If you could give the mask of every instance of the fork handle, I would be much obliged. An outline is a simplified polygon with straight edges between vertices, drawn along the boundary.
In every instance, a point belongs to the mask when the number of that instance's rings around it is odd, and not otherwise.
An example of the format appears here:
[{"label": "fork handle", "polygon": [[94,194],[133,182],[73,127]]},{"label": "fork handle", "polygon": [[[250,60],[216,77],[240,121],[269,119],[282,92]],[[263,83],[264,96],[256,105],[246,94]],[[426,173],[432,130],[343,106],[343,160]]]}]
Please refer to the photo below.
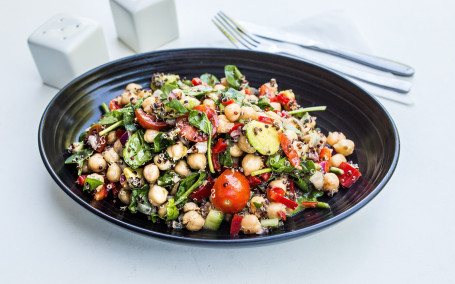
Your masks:
[{"label": "fork handle", "polygon": [[390,72],[393,74],[401,76],[410,76],[414,75],[415,71],[412,67],[395,61],[366,54],[347,50],[334,49],[314,48],[323,52],[344,58],[367,66],[377,69]]}]

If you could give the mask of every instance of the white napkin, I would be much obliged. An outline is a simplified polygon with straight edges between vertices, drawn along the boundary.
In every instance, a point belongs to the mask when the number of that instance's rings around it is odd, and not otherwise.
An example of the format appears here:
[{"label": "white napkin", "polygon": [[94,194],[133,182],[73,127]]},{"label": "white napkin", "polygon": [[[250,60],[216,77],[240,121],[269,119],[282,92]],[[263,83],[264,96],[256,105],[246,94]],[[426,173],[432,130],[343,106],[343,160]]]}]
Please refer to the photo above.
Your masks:
[{"label": "white napkin", "polygon": [[[350,50],[362,52],[368,54],[372,54],[372,51],[358,30],[355,24],[341,11],[332,11],[317,16],[301,20],[288,26],[278,28],[281,30],[321,42],[330,47]],[[327,67],[341,65],[387,77],[409,80],[409,78],[396,76],[388,72],[378,70],[341,58],[313,50],[296,46],[292,44],[274,42],[280,47],[292,50],[292,53],[315,63],[328,66]],[[382,98],[395,101],[406,104],[414,104],[409,94],[401,94],[365,83],[358,80],[353,80],[349,77],[344,77],[352,81],[372,94]],[[259,34],[266,29],[278,30],[277,27],[266,27],[239,20],[241,25],[250,32]],[[221,46],[217,42],[216,46]]]}]

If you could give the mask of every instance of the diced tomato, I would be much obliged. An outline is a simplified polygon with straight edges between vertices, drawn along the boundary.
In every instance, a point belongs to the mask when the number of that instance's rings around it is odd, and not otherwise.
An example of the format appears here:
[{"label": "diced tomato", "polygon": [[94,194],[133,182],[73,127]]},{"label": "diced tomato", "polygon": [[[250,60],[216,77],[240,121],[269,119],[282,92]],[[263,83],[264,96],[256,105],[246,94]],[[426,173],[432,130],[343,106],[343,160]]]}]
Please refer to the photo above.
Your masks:
[{"label": "diced tomato", "polygon": [[246,89],[244,89],[244,91],[246,95],[250,95],[251,94],[251,90],[248,88]]},{"label": "diced tomato", "polygon": [[116,99],[114,99],[110,101],[109,104],[109,108],[111,111],[114,110],[121,109],[122,107],[121,105],[120,107],[118,100]]},{"label": "diced tomato", "polygon": [[349,164],[345,162],[343,162],[337,167],[342,170],[343,170],[343,174],[338,176],[340,183],[343,187],[348,188],[352,186],[358,179],[361,175],[361,174],[357,169],[353,167]]},{"label": "diced tomato", "polygon": [[202,202],[205,198],[209,197],[214,184],[214,179],[212,178],[208,178],[206,183],[205,184],[200,186],[192,192],[189,196],[189,198],[195,200],[199,202]]},{"label": "diced tomato", "polygon": [[208,85],[199,78],[200,77],[196,77],[192,79],[191,83],[195,86],[201,85],[206,86]]},{"label": "diced tomato", "polygon": [[277,201],[277,197],[280,196],[284,196],[285,192],[285,190],[281,188],[275,187],[270,189],[267,189],[266,194],[267,192],[267,198],[271,201]]},{"label": "diced tomato", "polygon": [[304,208],[316,208],[316,207],[318,204],[318,202],[314,202],[308,201],[307,202],[303,202],[300,204],[302,204]]},{"label": "diced tomato", "polygon": [[262,179],[263,180],[266,182],[267,181],[270,179],[272,173],[270,172],[265,172],[267,173],[260,174],[260,176]]},{"label": "diced tomato", "polygon": [[221,153],[225,151],[227,149],[228,145],[224,140],[225,139],[219,138],[216,144],[213,149],[214,153]]},{"label": "diced tomato", "polygon": [[81,185],[84,185],[85,181],[87,177],[87,175],[80,175],[77,180],[77,183]]},{"label": "diced tomato", "polygon": [[294,148],[291,142],[283,133],[279,132],[278,132],[280,143],[283,150],[291,163],[295,168],[300,170],[301,169],[300,162],[300,158],[297,152]]},{"label": "diced tomato", "polygon": [[222,104],[226,106],[232,104],[236,102],[234,99],[232,99],[226,102],[222,102]]},{"label": "diced tomato", "polygon": [[262,183],[261,179],[259,177],[255,176],[247,176],[248,184],[249,182],[250,187],[253,187],[258,185]]},{"label": "diced tomato", "polygon": [[238,235],[240,231],[241,226],[241,222],[243,218],[244,217],[237,215],[239,214],[235,214],[232,219],[231,221],[230,234],[233,235]]},{"label": "diced tomato", "polygon": [[156,130],[160,130],[170,127],[167,123],[163,121],[159,121],[156,117],[156,116],[145,113],[143,109],[142,108],[138,108],[135,112],[135,116],[137,120],[137,121],[143,128]]},{"label": "diced tomato", "polygon": [[273,97],[269,98],[270,103],[274,102],[278,102],[278,97],[274,96],[276,97]]},{"label": "diced tomato", "polygon": [[320,153],[319,156],[320,161],[329,161],[332,155],[331,150],[327,148],[323,148]]},{"label": "diced tomato", "polygon": [[[203,142],[208,140],[208,136],[199,135],[201,132],[193,126],[189,124],[188,119],[188,114],[180,117],[176,119],[176,125],[180,130],[180,134],[187,138],[189,140],[195,142]],[[218,118],[215,111],[209,107],[204,105],[200,105],[193,108],[194,109],[206,113],[208,118],[212,123],[212,136],[216,134],[217,128],[219,124]]]},{"label": "diced tomato", "polygon": [[266,96],[270,98],[275,97],[276,93],[276,92],[273,88],[266,84],[264,84],[260,87],[259,92],[259,97],[261,97]]},{"label": "diced tomato", "polygon": [[108,193],[107,188],[106,190],[106,185],[103,185],[101,189],[95,193],[94,199],[98,201],[103,199],[107,197]]},{"label": "diced tomato", "polygon": [[295,202],[289,199],[282,196],[276,196],[276,201],[283,204],[287,207],[291,208],[293,210],[298,207],[298,204]]},{"label": "diced tomato", "polygon": [[272,118],[263,116],[259,116],[258,119],[258,121],[266,124],[273,124],[274,120]]},{"label": "diced tomato", "polygon": [[281,211],[278,211],[277,213],[281,220],[286,221],[286,216],[285,212]]},{"label": "diced tomato", "polygon": [[211,157],[213,166],[216,171],[220,171],[221,169],[221,165],[219,161],[219,154],[214,152],[214,147],[212,147],[211,150]]},{"label": "diced tomato", "polygon": [[117,138],[121,138],[124,134],[126,131],[127,130],[119,129],[116,131],[116,136]]}]

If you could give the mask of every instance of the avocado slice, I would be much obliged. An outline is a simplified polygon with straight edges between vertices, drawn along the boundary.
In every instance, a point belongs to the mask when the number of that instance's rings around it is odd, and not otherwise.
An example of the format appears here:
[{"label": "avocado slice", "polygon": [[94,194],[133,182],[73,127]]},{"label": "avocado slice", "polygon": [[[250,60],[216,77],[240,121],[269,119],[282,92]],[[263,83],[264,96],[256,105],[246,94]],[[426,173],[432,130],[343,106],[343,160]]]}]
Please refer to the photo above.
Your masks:
[{"label": "avocado slice", "polygon": [[278,132],[274,126],[257,121],[252,121],[247,124],[246,129],[246,135],[250,143],[260,154],[267,155],[273,155],[279,150],[280,146],[280,142],[278,136]]}]

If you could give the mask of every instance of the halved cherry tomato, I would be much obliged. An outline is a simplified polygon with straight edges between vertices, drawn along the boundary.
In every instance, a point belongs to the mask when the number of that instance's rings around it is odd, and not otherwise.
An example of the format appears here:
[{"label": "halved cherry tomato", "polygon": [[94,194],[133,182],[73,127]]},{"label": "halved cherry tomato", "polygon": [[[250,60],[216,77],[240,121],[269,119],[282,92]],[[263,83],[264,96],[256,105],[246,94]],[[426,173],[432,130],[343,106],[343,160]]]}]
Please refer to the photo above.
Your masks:
[{"label": "halved cherry tomato", "polygon": [[214,153],[221,153],[225,151],[227,149],[228,145],[224,140],[225,139],[219,138],[216,144],[213,149]]},{"label": "halved cherry tomato", "polygon": [[345,162],[343,162],[337,167],[342,170],[343,170],[343,174],[338,176],[340,183],[343,187],[348,188],[352,186],[352,184],[356,182],[361,175],[361,174],[357,169],[353,167],[349,164]]},{"label": "halved cherry tomato", "polygon": [[262,183],[261,179],[259,177],[255,176],[247,176],[248,184],[249,182],[250,187],[253,187],[258,185]]},{"label": "halved cherry tomato", "polygon": [[199,78],[200,77],[196,77],[192,79],[191,83],[195,86],[201,85],[206,86],[208,85]]},{"label": "halved cherry tomato", "polygon": [[277,201],[277,197],[280,196],[284,196],[285,192],[285,190],[281,188],[275,187],[273,188],[271,188],[267,189],[266,194],[267,192],[267,198],[271,201]]},{"label": "halved cherry tomato", "polygon": [[94,124],[86,134],[86,139],[87,139],[91,136],[95,137],[93,141],[93,139],[89,139],[88,141],[90,146],[97,152],[102,152],[106,146],[107,144],[107,140],[105,134],[104,136],[100,136],[99,134],[103,129],[102,125],[98,124]]},{"label": "halved cherry tomato", "polygon": [[300,170],[301,169],[300,162],[300,158],[297,152],[294,148],[291,142],[283,133],[279,132],[278,132],[280,143],[283,150],[291,163],[295,168]]},{"label": "halved cherry tomato", "polygon": [[156,116],[145,113],[143,109],[142,108],[138,108],[135,112],[135,116],[137,120],[137,121],[143,128],[156,130],[160,130],[170,127],[167,123],[163,121],[159,121],[156,117]]},{"label": "halved cherry tomato", "polygon": [[106,190],[106,185],[103,185],[101,189],[102,190],[97,191],[95,194],[94,199],[98,201],[103,199],[107,197],[108,193],[107,188]]},{"label": "halved cherry tomato", "polygon": [[192,192],[189,196],[189,198],[195,200],[199,202],[202,202],[205,198],[209,197],[214,184],[214,179],[212,178],[208,178],[206,184],[200,186]]},{"label": "halved cherry tomato", "polygon": [[210,199],[214,207],[218,210],[222,211],[223,213],[230,214],[236,213],[240,211],[245,207],[249,200],[251,191],[250,186],[247,179],[244,175],[239,172],[232,169],[227,169],[219,176],[215,182],[214,186],[211,193]]},{"label": "halved cherry tomato", "polygon": [[[203,142],[208,140],[208,137],[201,135],[201,132],[196,128],[189,124],[188,119],[188,114],[178,118],[176,122],[176,126],[180,129],[180,134],[184,136],[189,140],[195,142]],[[217,128],[219,124],[218,118],[216,112],[211,108],[204,105],[200,105],[193,108],[194,109],[205,113],[212,124],[212,136],[216,134]]]},{"label": "halved cherry tomato", "polygon": [[235,214],[232,219],[231,221],[230,234],[233,235],[237,235],[240,231],[241,226],[241,222],[243,218],[244,217],[237,215],[239,214]]},{"label": "halved cherry tomato", "polygon": [[77,183],[81,185],[84,185],[85,181],[87,177],[87,175],[80,175],[77,180]]},{"label": "halved cherry tomato", "polygon": [[222,104],[226,106],[232,104],[236,102],[234,99],[232,99],[226,102],[222,102]]},{"label": "halved cherry tomato", "polygon": [[323,161],[329,161],[332,155],[331,150],[327,148],[323,148],[320,153],[319,156],[320,160]]},{"label": "halved cherry tomato", "polygon": [[258,119],[258,121],[266,124],[273,124],[274,120],[271,118],[263,116],[259,116]]},{"label": "halved cherry tomato", "polygon": [[111,111],[114,110],[120,109],[123,107],[121,106],[120,105],[117,99],[114,99],[110,101],[109,104],[109,108]]},{"label": "halved cherry tomato", "polygon": [[260,174],[260,176],[265,182],[268,181],[271,176],[272,173],[270,172],[265,172],[267,173]]}]

